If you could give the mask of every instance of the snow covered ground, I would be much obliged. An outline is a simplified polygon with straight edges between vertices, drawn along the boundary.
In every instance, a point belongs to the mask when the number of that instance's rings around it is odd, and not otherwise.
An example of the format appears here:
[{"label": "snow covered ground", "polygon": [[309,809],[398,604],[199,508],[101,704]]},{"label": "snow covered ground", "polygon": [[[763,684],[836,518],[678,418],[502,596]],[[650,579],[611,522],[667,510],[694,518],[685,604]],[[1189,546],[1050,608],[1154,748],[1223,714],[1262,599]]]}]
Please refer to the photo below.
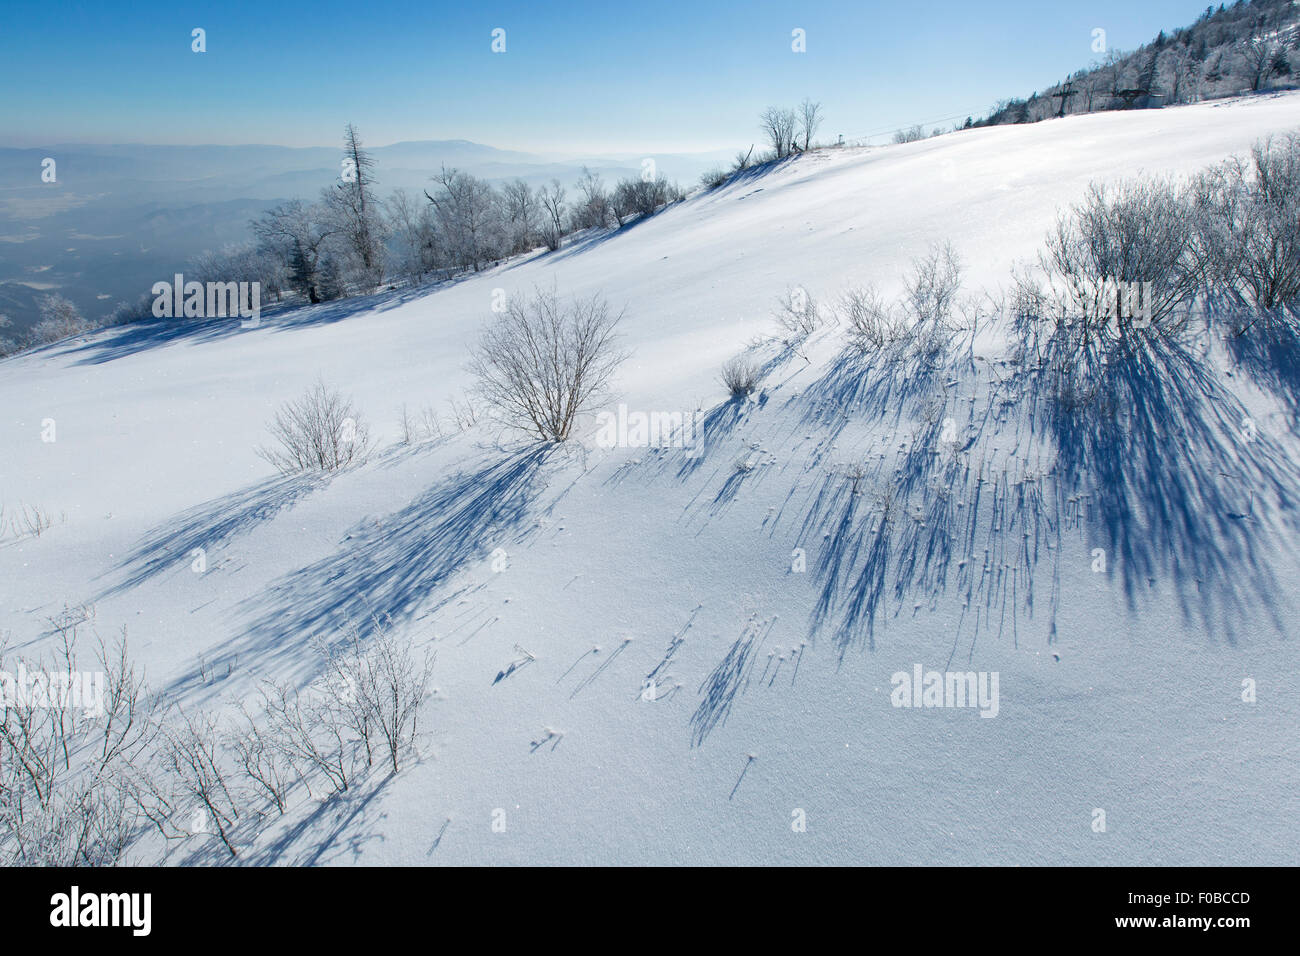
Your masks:
[{"label": "snow covered ground", "polygon": [[[391,293],[266,316],[257,330],[226,321],[114,329],[0,363],[0,504],[40,506],[56,518],[49,531],[0,544],[0,627],[23,654],[49,643],[47,619],[66,605],[93,605],[95,630],[109,637],[123,625],[152,685],[186,708],[226,707],[266,677],[309,679],[317,669],[310,639],[378,613],[438,657],[419,761],[389,780],[377,772],[349,798],[319,802],[304,791],[240,853],[248,863],[469,863],[1294,864],[1300,861],[1300,657],[1295,642],[1297,431],[1292,398],[1216,350],[1217,372],[1168,367],[1111,421],[1052,431],[1030,382],[1006,361],[1006,342],[987,334],[938,365],[911,360],[859,368],[840,359],[841,330],[821,331],[800,354],[759,344],[767,375],[754,401],[731,403],[717,379],[720,362],[775,331],[774,306],[794,286],[827,303],[852,282],[896,292],[907,264],[933,241],[950,239],[966,264],[966,291],[1005,287],[1013,262],[1033,258],[1055,216],[1095,179],[1192,172],[1300,124],[1300,94],[967,131],[908,145],[815,153],[677,205],[637,225],[422,293]],[[548,453],[516,446],[485,425],[408,447],[398,443],[400,411],[463,396],[469,347],[491,316],[494,297],[540,286],[570,297],[599,291],[626,314],[615,404],[646,412],[704,412],[699,449],[600,449],[591,438]],[[280,479],[256,453],[274,409],[320,378],[350,394],[381,439],[371,461],[328,480]],[[916,667],[998,675],[996,717],[974,708],[895,708],[891,675]],[[172,862],[221,861],[214,839],[200,834],[170,849]],[[952,422],[957,451],[936,438]]]}]

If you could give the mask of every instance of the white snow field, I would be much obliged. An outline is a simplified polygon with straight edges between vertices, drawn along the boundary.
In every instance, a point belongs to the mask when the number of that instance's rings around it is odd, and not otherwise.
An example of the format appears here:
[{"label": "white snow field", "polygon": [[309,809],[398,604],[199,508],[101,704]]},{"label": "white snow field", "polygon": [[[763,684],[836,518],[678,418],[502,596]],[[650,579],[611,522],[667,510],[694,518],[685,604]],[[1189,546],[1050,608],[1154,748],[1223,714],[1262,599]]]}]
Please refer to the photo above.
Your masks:
[{"label": "white snow field", "polygon": [[[1300,95],[1290,94],[962,132],[908,145],[818,152],[671,207],[635,226],[444,285],[268,315],[255,330],[226,319],[113,329],[0,362],[0,504],[44,508],[54,526],[0,544],[0,623],[13,653],[34,654],[52,641],[48,619],[66,606],[93,605],[95,631],[108,639],[123,626],[152,686],[182,707],[215,712],[253,694],[261,678],[310,679],[320,669],[311,638],[387,615],[407,640],[438,655],[417,757],[390,779],[378,765],[361,786],[336,799],[296,788],[286,815],[240,831],[239,862],[271,864],[1294,864],[1300,861],[1300,655],[1296,648],[1297,390],[1289,358],[1231,357],[1218,345],[1205,365],[1171,365],[1127,387],[1130,405],[1062,427],[997,334],[982,334],[943,361],[852,362],[842,358],[843,330],[824,328],[799,353],[759,344],[766,376],[752,400],[732,403],[717,379],[721,362],[776,330],[775,304],[794,286],[827,303],[852,282],[895,291],[909,262],[935,240],[950,240],[966,263],[965,291],[1005,288],[1013,261],[1033,259],[1056,215],[1097,179],[1192,172],[1300,124]],[[625,362],[607,408],[705,414],[698,449],[600,448],[590,435],[550,452],[531,450],[487,423],[409,446],[399,445],[399,410],[463,397],[469,348],[492,315],[494,290],[525,294],[540,285],[566,297],[601,292],[620,309]],[[379,439],[370,461],[326,480],[282,479],[254,452],[276,407],[321,378],[353,397]],[[891,675],[914,669],[997,674],[997,709],[893,707]],[[177,864],[228,860],[215,838],[202,834],[157,849]],[[937,438],[951,422],[957,450]]]}]

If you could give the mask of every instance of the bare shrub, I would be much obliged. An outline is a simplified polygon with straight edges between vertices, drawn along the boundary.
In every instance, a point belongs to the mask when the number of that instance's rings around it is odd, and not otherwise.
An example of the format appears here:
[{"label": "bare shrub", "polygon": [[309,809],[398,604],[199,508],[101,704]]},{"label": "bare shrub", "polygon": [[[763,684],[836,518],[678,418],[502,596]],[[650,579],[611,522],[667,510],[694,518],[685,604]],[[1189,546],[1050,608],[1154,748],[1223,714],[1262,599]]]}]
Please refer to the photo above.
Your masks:
[{"label": "bare shrub", "polygon": [[41,345],[50,343],[91,330],[94,325],[83,318],[77,307],[69,299],[57,294],[49,294],[36,299],[41,320],[28,332],[28,342],[32,345]]},{"label": "bare shrub", "polygon": [[157,700],[145,695],[142,680],[127,658],[125,631],[113,647],[98,641],[97,669],[81,671],[76,630],[89,619],[89,614],[64,614],[50,620],[60,648],[42,659],[10,662],[0,641],[0,673],[45,674],[40,685],[28,683],[21,693],[14,682],[6,680],[0,706],[0,863],[5,865],[98,866],[121,863],[143,820],[137,793],[148,786],[148,756],[157,737]]},{"label": "bare shrub", "polygon": [[[21,505],[10,520],[11,533],[16,537],[39,537],[53,526],[54,518],[49,512],[37,506]],[[0,523],[0,532],[4,528]]]},{"label": "bare shrub", "polygon": [[896,144],[902,144],[920,141],[926,138],[924,127],[918,124],[906,129],[900,129],[894,132],[893,141]]},{"label": "bare shrub", "polygon": [[908,305],[919,324],[933,324],[944,328],[948,325],[961,284],[962,270],[961,261],[950,242],[931,244],[926,254],[913,260],[910,272],[905,279],[905,293]]},{"label": "bare shrub", "polygon": [[369,766],[373,761],[375,749],[382,748],[393,773],[399,772],[399,757],[413,746],[418,727],[419,714],[429,695],[433,657],[430,653],[417,660],[409,644],[398,637],[390,621],[374,619],[370,636],[364,639],[355,624],[346,628],[342,650],[331,650],[327,659],[351,728],[362,741]]},{"label": "bare shrub", "polygon": [[1192,217],[1184,200],[1167,180],[1127,180],[1112,188],[1093,183],[1084,201],[1059,219],[1040,258],[1065,320],[1077,322],[1082,343],[1098,335],[1125,336],[1133,322],[1114,301],[1125,287],[1142,289],[1144,315],[1154,325],[1175,329],[1187,318],[1184,309],[1194,301],[1203,272],[1193,244]]},{"label": "bare shrub", "polygon": [[360,742],[349,730],[346,713],[331,688],[318,684],[301,693],[287,684],[265,683],[262,687],[262,708],[267,717],[267,732],[284,758],[307,773],[318,772],[325,777],[334,793],[347,792],[358,769],[358,754]]},{"label": "bare shrub", "polygon": [[721,368],[721,381],[735,399],[748,395],[756,389],[761,376],[761,369],[757,361],[751,356],[743,354],[734,357],[724,362]]},{"label": "bare shrub", "polygon": [[1243,304],[1263,315],[1295,305],[1300,296],[1300,136],[1293,134],[1280,143],[1269,139],[1254,144],[1249,163],[1234,158],[1201,174],[1193,183],[1190,200],[1196,211],[1196,246],[1208,280],[1216,292],[1226,294],[1233,304]]},{"label": "bare shrub", "polygon": [[504,314],[486,329],[473,354],[470,369],[478,378],[478,392],[507,425],[547,442],[563,442],[570,436],[576,417],[601,395],[624,356],[615,348],[615,331],[623,313],[613,314],[600,294],[562,304],[554,291],[538,290],[530,299],[511,299]]},{"label": "bare shrub", "polygon": [[699,181],[708,190],[716,189],[725,183],[730,177],[730,173],[720,167],[715,167],[702,174]]},{"label": "bare shrub", "polygon": [[779,325],[788,332],[799,337],[805,337],[813,333],[820,327],[822,320],[817,303],[811,294],[801,287],[797,286],[788,290],[786,294],[780,301],[776,319]]},{"label": "bare shrub", "polygon": [[254,717],[240,704],[241,725],[228,736],[229,747],[243,776],[270,799],[280,814],[284,813],[286,806],[286,795],[297,775],[293,762],[277,735],[260,726]]},{"label": "bare shrub", "polygon": [[228,783],[223,761],[222,739],[211,716],[182,715],[165,733],[162,751],[163,763],[184,795],[197,804],[198,811],[204,820],[210,824],[232,858],[237,856],[231,832],[239,816],[239,799]]},{"label": "bare shrub", "polygon": [[333,472],[354,462],[363,461],[369,444],[368,429],[351,400],[328,388],[323,381],[319,381],[300,398],[281,406],[269,428],[280,448],[258,448],[257,453],[285,474],[313,471]]},{"label": "bare shrub", "polygon": [[[467,399],[458,399],[453,396],[448,398],[447,402],[452,421],[458,430],[465,431],[477,425],[479,418],[479,413],[473,402]],[[426,408],[426,417],[431,411]]]},{"label": "bare shrub", "polygon": [[864,353],[877,351],[905,337],[907,333],[906,321],[893,304],[886,301],[873,286],[869,285],[864,287],[854,287],[846,290],[841,299],[840,307],[850,343],[853,347]]}]

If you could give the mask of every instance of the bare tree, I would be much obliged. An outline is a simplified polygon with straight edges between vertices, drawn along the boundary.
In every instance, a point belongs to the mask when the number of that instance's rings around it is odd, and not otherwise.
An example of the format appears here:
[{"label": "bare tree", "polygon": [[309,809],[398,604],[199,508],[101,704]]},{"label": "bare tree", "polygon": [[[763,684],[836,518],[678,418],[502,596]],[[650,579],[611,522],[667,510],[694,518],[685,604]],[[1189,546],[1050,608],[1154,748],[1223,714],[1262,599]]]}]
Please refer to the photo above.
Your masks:
[{"label": "bare tree", "polygon": [[388,215],[398,242],[400,269],[412,283],[419,284],[437,268],[438,256],[437,237],[432,208],[429,203],[422,203],[401,188],[394,190],[387,203]]},{"label": "bare tree", "polygon": [[580,206],[574,210],[574,224],[576,228],[604,228],[608,226],[612,211],[609,197],[599,174],[584,166],[582,170],[583,174],[578,183],[578,188],[582,198]]},{"label": "bare tree", "polygon": [[362,145],[356,128],[349,123],[345,129],[344,148],[344,168],[338,182],[323,191],[322,196],[325,206],[336,223],[335,231],[344,238],[346,251],[353,264],[351,271],[355,282],[370,291],[382,282],[384,269],[383,256],[384,227],[380,205],[373,195],[374,178],[372,172],[375,162]]},{"label": "bare tree", "polygon": [[321,269],[326,245],[337,232],[337,226],[322,207],[309,205],[299,200],[292,200],[278,205],[250,224],[253,232],[263,247],[279,259],[288,273],[290,283],[314,305],[324,299]]},{"label": "bare tree", "polygon": [[543,237],[548,249],[553,251],[559,249],[564,235],[564,221],[566,213],[565,190],[558,179],[553,179],[550,186],[539,190],[539,197],[546,219],[543,229]]},{"label": "bare tree", "polygon": [[576,416],[602,393],[624,356],[615,348],[615,329],[623,314],[613,314],[600,294],[562,304],[554,291],[538,290],[531,299],[512,298],[505,313],[487,328],[474,351],[470,367],[478,379],[478,390],[488,405],[496,410],[507,425],[520,429],[544,442],[562,442],[569,438]]},{"label": "bare tree", "polygon": [[813,102],[805,97],[799,109],[799,127],[803,142],[803,148],[806,152],[811,146],[812,140],[820,126],[822,122],[821,109],[820,103]]},{"label": "bare tree", "polygon": [[425,192],[425,196],[435,209],[441,234],[446,238],[451,256],[459,267],[479,271],[484,265],[498,257],[500,238],[500,199],[488,183],[453,168],[443,167],[437,181],[439,188],[436,196]]},{"label": "bare tree", "polygon": [[515,253],[527,252],[532,249],[538,232],[539,202],[531,187],[522,179],[517,178],[502,187],[502,203],[506,219],[510,232],[509,238],[510,252]]},{"label": "bare tree", "polygon": [[1260,90],[1272,74],[1274,61],[1283,48],[1276,40],[1270,37],[1252,36],[1242,41],[1239,51],[1246,68],[1246,74],[1250,81],[1252,91]]},{"label": "bare tree", "polygon": [[760,115],[760,128],[768,140],[778,160],[789,155],[793,147],[797,122],[795,110],[773,107],[769,107]]}]

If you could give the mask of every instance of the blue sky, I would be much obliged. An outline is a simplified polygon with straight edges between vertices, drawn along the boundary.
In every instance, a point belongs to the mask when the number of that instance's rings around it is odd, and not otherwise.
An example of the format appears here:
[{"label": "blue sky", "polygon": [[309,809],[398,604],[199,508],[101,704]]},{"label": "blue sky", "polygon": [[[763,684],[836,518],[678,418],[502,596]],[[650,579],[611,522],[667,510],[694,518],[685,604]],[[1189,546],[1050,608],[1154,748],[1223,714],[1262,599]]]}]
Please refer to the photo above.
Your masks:
[{"label": "blue sky", "polygon": [[[70,3],[52,2],[8,5],[0,37],[0,146],[34,146],[76,142],[123,143],[335,145],[346,122],[355,122],[370,145],[422,139],[468,139],[504,148],[559,154],[677,152],[744,147],[757,139],[756,115],[767,104],[794,105],[806,96],[822,102],[826,120],[821,135],[853,138],[910,124],[983,113],[998,99],[1032,92],[1095,60],[1092,30],[1104,28],[1109,46],[1128,50],[1166,29],[1188,24],[1205,9],[1205,0],[965,0],[836,0],[832,2],[589,2],[455,3],[385,0],[191,3],[155,0]],[[207,53],[191,52],[191,29],[206,29]],[[491,52],[493,28],[506,30],[506,53]],[[806,31],[806,53],[791,52],[791,30]]]}]

